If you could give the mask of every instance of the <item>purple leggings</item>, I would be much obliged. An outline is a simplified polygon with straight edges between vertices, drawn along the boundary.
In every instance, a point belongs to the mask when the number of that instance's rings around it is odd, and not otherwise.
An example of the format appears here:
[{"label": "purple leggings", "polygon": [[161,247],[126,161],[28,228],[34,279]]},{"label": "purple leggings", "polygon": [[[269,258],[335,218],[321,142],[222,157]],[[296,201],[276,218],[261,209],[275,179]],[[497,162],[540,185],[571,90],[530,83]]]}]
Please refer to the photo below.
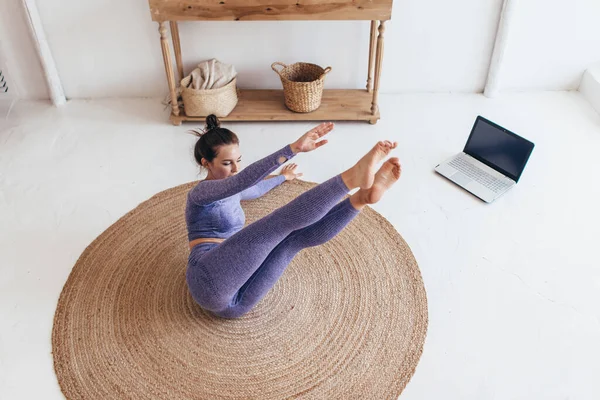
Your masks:
[{"label": "purple leggings", "polygon": [[274,285],[294,257],[300,250],[325,243],[342,230],[359,212],[351,205],[349,198],[339,201],[350,192],[339,174],[325,182],[303,193],[290,202],[239,231],[221,243],[205,243],[195,246],[191,252],[186,276],[189,289],[195,301],[201,306],[219,316],[227,318],[237,318],[248,312]]}]

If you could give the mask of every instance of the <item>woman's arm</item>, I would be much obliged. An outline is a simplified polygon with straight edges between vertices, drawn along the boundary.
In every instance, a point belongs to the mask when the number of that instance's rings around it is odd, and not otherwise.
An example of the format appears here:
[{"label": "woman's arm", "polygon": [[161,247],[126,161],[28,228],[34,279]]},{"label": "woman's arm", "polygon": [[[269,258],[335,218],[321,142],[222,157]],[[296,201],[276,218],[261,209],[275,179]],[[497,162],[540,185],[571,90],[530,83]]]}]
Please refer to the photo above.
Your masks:
[{"label": "woman's arm", "polygon": [[198,205],[206,204],[232,196],[253,186],[262,181],[265,177],[291,158],[296,154],[290,145],[288,145],[278,151],[251,164],[238,173],[225,179],[209,180],[205,180],[198,183],[188,194],[189,200]]},{"label": "woman's arm", "polygon": [[286,180],[285,175],[277,175],[277,176],[263,180],[257,184],[241,192],[241,200],[250,200],[255,199],[263,195],[272,189],[278,186]]},{"label": "woman's arm", "polygon": [[253,186],[265,178],[268,174],[272,172],[299,152],[310,152],[328,143],[327,139],[319,140],[332,130],[334,126],[332,122],[326,122],[321,124],[307,132],[293,143],[266,157],[252,164],[237,174],[224,179],[212,180],[205,180],[199,183],[189,192],[188,197],[192,202],[199,205],[206,204],[225,198],[232,196],[248,188]]}]

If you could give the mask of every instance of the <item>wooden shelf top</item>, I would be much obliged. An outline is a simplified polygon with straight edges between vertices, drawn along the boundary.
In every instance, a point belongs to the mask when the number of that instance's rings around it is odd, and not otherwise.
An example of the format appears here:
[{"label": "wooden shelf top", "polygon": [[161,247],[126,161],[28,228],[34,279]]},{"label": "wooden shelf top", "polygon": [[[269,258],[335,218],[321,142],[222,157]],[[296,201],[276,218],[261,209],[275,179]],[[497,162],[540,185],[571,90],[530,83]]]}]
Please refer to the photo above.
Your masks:
[{"label": "wooden shelf top", "polygon": [[[219,119],[223,121],[288,121],[292,120],[315,121],[330,121],[347,120],[376,122],[379,118],[379,113],[373,115],[370,110],[373,95],[366,90],[356,89],[332,89],[324,90],[321,105],[317,110],[309,113],[296,113],[287,109],[284,103],[283,90],[245,90],[241,89],[238,103],[229,116]],[[205,117],[191,117],[184,115],[177,116],[171,115],[171,120],[177,123],[184,121],[199,121],[204,122]]]},{"label": "wooden shelf top", "polygon": [[195,21],[199,20],[232,21],[285,20],[387,20],[391,19],[392,0],[148,0],[153,21]]}]

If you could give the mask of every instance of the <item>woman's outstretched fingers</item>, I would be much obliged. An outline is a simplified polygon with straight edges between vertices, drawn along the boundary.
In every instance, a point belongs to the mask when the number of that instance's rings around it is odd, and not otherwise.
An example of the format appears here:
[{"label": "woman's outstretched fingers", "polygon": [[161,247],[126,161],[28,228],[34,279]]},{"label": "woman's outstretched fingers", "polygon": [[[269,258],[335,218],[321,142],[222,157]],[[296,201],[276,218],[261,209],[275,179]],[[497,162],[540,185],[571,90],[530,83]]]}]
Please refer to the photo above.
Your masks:
[{"label": "woman's outstretched fingers", "polygon": [[328,140],[319,140],[333,129],[334,124],[330,122],[321,124],[307,132],[303,135],[295,142],[290,145],[294,153],[303,152],[307,152],[312,151],[328,143]]},{"label": "woman's outstretched fingers", "polygon": [[319,137],[321,137],[333,130],[334,126],[335,125],[331,122],[324,122],[311,130],[311,132],[315,132],[317,133]]},{"label": "woman's outstretched fingers", "polygon": [[282,170],[280,174],[284,176],[286,180],[292,180],[297,178],[303,175],[302,173],[296,173],[296,168],[297,170],[298,165],[294,163],[293,163],[286,165]]}]

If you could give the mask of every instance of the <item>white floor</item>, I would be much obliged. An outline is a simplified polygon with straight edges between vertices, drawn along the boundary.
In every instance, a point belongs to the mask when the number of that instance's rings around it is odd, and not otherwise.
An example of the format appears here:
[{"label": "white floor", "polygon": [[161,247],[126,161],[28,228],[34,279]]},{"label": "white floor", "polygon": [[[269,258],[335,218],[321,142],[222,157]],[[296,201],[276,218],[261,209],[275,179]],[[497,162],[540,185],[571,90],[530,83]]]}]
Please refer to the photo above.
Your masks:
[{"label": "white floor", "polygon": [[[327,146],[296,158],[306,180],[321,182],[347,168],[379,139],[395,139],[401,144],[395,152],[403,164],[403,178],[374,208],[389,220],[409,243],[421,269],[429,299],[429,330],[420,364],[402,399],[600,399],[600,226],[600,186],[599,181],[600,117],[577,92],[504,95],[492,100],[479,95],[381,95],[382,120],[374,127],[365,123],[338,123]],[[51,330],[57,299],[75,261],[89,243],[126,212],[159,191],[199,178],[192,154],[195,137],[185,132],[196,125],[171,126],[167,121],[167,112],[157,99],[132,100],[72,101],[59,110],[44,103],[18,102],[7,121],[0,122],[0,399],[63,399],[54,374],[51,351]],[[462,149],[475,117],[480,113],[537,143],[521,181],[513,190],[489,206],[432,172],[435,164]],[[226,125],[238,133],[246,165],[296,139],[314,123],[239,123]]]}]

